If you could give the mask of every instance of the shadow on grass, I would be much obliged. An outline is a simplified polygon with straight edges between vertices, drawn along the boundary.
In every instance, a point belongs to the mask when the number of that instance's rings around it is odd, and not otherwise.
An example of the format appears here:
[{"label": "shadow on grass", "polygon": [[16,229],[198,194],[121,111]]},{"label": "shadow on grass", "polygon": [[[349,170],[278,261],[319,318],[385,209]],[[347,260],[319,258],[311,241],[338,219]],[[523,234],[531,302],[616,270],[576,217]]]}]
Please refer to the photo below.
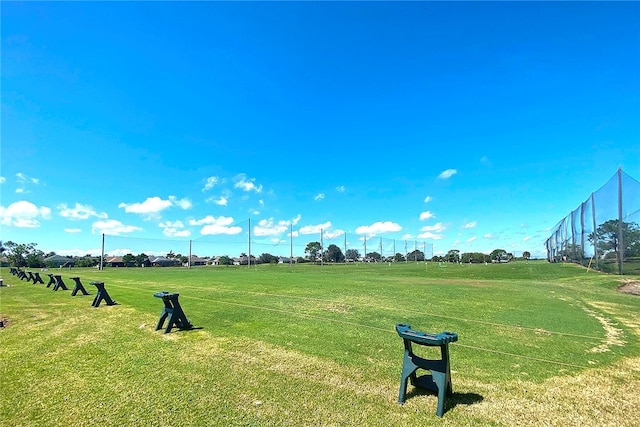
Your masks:
[{"label": "shadow on grass", "polygon": [[[457,406],[461,405],[465,405],[469,406],[480,402],[484,400],[483,396],[476,393],[466,393],[454,392],[452,395],[445,398],[444,413],[445,413]],[[415,387],[406,393],[406,399],[408,399],[415,396],[432,395],[437,398],[438,394],[437,392],[422,388]]]}]

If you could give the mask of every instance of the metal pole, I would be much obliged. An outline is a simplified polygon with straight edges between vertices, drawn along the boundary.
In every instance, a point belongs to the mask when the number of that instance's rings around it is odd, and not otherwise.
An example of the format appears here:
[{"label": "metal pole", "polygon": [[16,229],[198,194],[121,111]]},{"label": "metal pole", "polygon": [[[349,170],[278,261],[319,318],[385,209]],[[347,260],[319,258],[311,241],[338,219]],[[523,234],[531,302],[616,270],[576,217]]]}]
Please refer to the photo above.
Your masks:
[{"label": "metal pole", "polygon": [[618,171],[618,232],[619,236],[618,243],[618,269],[619,275],[623,275],[623,262],[625,249],[624,242],[624,237],[623,233],[624,229],[623,222],[622,195],[622,170],[619,166]]},{"label": "metal pole", "polygon": [[102,237],[102,243],[101,252],[100,267],[100,271],[102,271],[104,267],[104,255],[105,239],[105,235],[103,232]]},{"label": "metal pole", "polygon": [[293,257],[293,237],[292,228],[292,224],[290,224],[290,266],[292,266],[293,262],[292,263]]},{"label": "metal pole", "polygon": [[192,241],[190,238],[189,243],[189,252],[188,265],[188,269],[192,268],[191,267],[192,257]]},{"label": "metal pole", "polygon": [[251,221],[249,217],[248,224],[248,268],[250,268],[251,262]]},{"label": "metal pole", "polygon": [[321,257],[321,266],[323,266],[323,254],[324,250],[323,237],[323,230],[322,227],[320,231],[321,243],[320,241],[321,247],[320,253]]},{"label": "metal pole", "polygon": [[596,261],[596,269],[599,269],[598,252],[598,242],[597,229],[596,212],[596,208],[594,196],[594,194],[592,191],[591,195],[592,213],[592,217],[594,241],[594,257]]},{"label": "metal pole", "polygon": [[364,235],[364,258],[365,262],[367,258],[366,239],[366,235]]}]

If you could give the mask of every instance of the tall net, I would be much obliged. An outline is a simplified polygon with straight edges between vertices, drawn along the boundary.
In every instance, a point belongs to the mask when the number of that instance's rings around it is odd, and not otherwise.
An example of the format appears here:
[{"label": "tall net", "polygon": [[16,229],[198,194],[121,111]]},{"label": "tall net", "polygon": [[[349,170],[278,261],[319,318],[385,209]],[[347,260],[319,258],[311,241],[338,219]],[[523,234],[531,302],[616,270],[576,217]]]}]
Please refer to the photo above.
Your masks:
[{"label": "tall net", "polygon": [[640,182],[631,177],[619,169],[615,175],[554,227],[552,233],[546,241],[547,259],[551,262],[575,262],[602,271],[623,274],[640,274]]}]

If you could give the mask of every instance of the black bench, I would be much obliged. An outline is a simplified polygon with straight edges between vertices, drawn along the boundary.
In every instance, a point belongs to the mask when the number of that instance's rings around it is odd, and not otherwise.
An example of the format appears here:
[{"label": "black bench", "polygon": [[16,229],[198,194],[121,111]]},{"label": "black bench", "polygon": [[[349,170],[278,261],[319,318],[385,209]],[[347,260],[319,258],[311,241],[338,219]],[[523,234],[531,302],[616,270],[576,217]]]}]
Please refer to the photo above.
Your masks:
[{"label": "black bench", "polygon": [[48,289],[51,285],[55,285],[56,283],[56,282],[55,278],[53,274],[47,274],[49,277],[49,281],[46,286]]},{"label": "black bench", "polygon": [[92,303],[92,307],[98,307],[103,300],[105,301],[108,306],[116,305],[116,301],[112,300],[104,286],[104,282],[94,281],[89,283],[97,287],[97,293]]},{"label": "black bench", "polygon": [[89,294],[86,290],[81,282],[79,277],[71,277],[69,278],[75,281],[75,286],[71,294],[71,296],[75,296],[78,292],[80,292],[84,295],[89,295]]},{"label": "black bench", "polygon": [[33,284],[41,283],[44,284],[44,283],[39,273],[40,272],[37,272],[33,273]]},{"label": "black bench", "polygon": [[179,293],[170,293],[166,291],[154,293],[154,297],[163,299],[164,307],[162,311],[156,327],[156,331],[162,328],[165,320],[168,318],[168,323],[165,329],[164,334],[169,333],[174,326],[180,329],[191,329],[192,325],[191,324],[185,315],[178,301]]},{"label": "black bench", "polygon": [[[406,395],[407,383],[410,379],[413,386],[437,392],[438,396],[438,401],[436,415],[441,418],[444,413],[445,396],[452,396],[452,390],[448,343],[458,341],[458,334],[450,332],[443,332],[439,334],[430,334],[418,331],[412,330],[410,325],[404,324],[396,324],[396,331],[403,340],[404,346],[404,355],[398,402],[404,403]],[[425,359],[414,354],[411,343],[423,346],[432,347],[440,347],[441,359]],[[419,369],[430,371],[430,375],[417,376],[415,372]]]},{"label": "black bench", "polygon": [[56,282],[53,288],[53,291],[56,291],[60,289],[64,290],[68,290],[68,288],[64,282],[61,276],[62,275],[53,275],[54,279],[55,277],[55,282]]}]

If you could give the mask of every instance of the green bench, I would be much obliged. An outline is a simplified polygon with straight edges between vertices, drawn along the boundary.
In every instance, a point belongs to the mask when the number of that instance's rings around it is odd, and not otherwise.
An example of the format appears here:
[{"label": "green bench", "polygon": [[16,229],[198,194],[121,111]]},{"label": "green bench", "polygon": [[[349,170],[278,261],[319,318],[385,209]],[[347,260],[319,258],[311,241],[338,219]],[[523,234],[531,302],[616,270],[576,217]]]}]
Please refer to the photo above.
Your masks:
[{"label": "green bench", "polygon": [[[444,414],[445,396],[452,396],[452,388],[448,344],[458,340],[458,334],[450,332],[444,332],[437,334],[431,334],[413,330],[409,324],[396,324],[396,331],[403,340],[404,348],[404,354],[398,402],[405,403],[407,384],[410,379],[412,386],[437,392],[438,400],[436,415],[441,418]],[[412,344],[429,347],[440,347],[440,359],[427,359],[417,356],[413,351]],[[430,375],[417,376],[415,372],[419,369],[429,371]]]},{"label": "green bench", "polygon": [[164,307],[159,318],[155,331],[160,330],[163,326],[164,322],[168,317],[168,322],[166,327],[164,333],[169,333],[174,326],[180,329],[190,329],[193,327],[184,313],[178,301],[179,293],[170,293],[166,291],[154,293],[154,297],[163,299]]}]

